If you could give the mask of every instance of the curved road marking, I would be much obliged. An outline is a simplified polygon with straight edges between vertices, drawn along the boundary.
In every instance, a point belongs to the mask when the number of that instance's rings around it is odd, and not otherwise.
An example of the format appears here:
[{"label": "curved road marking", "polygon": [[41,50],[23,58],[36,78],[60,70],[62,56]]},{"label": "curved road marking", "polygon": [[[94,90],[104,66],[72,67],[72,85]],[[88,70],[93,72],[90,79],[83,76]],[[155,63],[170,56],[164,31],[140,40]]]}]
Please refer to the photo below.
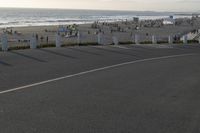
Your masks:
[{"label": "curved road marking", "polygon": [[39,82],[23,86],[11,89],[6,90],[4,91],[0,91],[0,94],[4,94],[17,91],[32,87],[33,87],[45,84],[52,82],[53,82],[69,78],[77,76],[80,76],[86,74],[95,72],[104,70],[108,69],[122,66],[126,65],[133,64],[141,62],[150,61],[164,59],[172,58],[181,57],[187,56],[198,55],[194,53],[192,54],[184,54],[176,55],[166,56],[151,58],[138,60],[127,62],[122,63],[114,65],[104,67],[90,70],[74,74],[70,75],[67,75],[65,76],[52,79]]}]

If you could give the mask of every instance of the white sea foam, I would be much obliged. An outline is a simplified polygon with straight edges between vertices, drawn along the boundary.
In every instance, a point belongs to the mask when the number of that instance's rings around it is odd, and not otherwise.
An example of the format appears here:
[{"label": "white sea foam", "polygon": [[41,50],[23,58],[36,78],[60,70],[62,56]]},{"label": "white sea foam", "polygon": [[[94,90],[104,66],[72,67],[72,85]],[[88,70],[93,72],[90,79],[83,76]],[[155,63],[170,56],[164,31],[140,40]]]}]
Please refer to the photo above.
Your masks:
[{"label": "white sea foam", "polygon": [[[135,17],[137,16],[141,19],[156,19],[165,18],[171,15],[175,14],[176,13],[162,12],[152,12],[144,11],[146,12],[130,11],[113,11],[85,10],[67,10],[47,9],[18,9],[4,8],[0,8],[0,27],[10,27],[31,26],[52,25],[75,24],[73,23],[80,24],[91,23],[95,21],[108,22],[118,21],[125,20],[132,20],[134,16]],[[179,17],[184,17],[182,16],[176,16]]]}]

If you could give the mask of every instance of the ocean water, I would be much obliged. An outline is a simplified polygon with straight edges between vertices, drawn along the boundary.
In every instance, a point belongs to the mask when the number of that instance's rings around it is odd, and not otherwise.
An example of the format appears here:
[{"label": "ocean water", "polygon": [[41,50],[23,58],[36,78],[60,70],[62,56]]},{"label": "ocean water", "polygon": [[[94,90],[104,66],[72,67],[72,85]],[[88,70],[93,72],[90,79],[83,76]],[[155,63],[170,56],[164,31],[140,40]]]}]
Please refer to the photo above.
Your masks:
[{"label": "ocean water", "polygon": [[[132,20],[134,16],[135,17],[139,17],[141,19],[152,19],[165,18],[169,16],[169,15],[173,15],[176,13],[170,12],[163,12],[135,11],[111,11],[91,10],[76,10],[46,9],[29,9],[9,8],[0,8],[0,28],[11,27],[32,26],[55,25],[74,24],[72,23],[80,24],[91,23],[95,21],[108,22],[118,21],[125,20]],[[179,17],[184,17],[182,16],[176,16]]]}]

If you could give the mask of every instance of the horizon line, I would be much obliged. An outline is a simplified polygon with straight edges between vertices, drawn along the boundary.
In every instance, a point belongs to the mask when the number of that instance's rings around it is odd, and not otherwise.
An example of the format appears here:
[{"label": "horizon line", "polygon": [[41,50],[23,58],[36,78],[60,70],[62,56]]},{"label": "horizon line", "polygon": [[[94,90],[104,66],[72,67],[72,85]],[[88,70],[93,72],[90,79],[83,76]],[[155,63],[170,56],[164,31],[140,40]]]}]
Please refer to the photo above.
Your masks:
[{"label": "horizon line", "polygon": [[8,9],[42,9],[46,10],[44,9],[60,10],[91,10],[96,11],[94,10],[99,11],[118,11],[131,12],[135,12],[133,11],[138,12],[158,12],[163,13],[161,12],[166,13],[200,13],[200,11],[170,11],[154,10],[123,10],[107,9],[86,9],[70,8],[56,8],[40,7],[0,7],[1,10],[1,8]]}]

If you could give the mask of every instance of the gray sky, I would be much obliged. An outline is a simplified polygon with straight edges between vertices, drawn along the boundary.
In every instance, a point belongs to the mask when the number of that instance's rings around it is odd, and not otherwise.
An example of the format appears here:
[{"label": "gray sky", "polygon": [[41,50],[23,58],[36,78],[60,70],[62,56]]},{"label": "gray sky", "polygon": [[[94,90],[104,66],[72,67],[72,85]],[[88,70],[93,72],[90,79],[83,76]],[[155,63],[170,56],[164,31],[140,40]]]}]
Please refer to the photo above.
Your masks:
[{"label": "gray sky", "polygon": [[119,10],[132,10],[145,11],[149,10],[158,11],[199,11],[200,9],[200,0],[0,0],[0,7],[20,7],[41,8],[56,8],[77,9],[100,9]]}]

